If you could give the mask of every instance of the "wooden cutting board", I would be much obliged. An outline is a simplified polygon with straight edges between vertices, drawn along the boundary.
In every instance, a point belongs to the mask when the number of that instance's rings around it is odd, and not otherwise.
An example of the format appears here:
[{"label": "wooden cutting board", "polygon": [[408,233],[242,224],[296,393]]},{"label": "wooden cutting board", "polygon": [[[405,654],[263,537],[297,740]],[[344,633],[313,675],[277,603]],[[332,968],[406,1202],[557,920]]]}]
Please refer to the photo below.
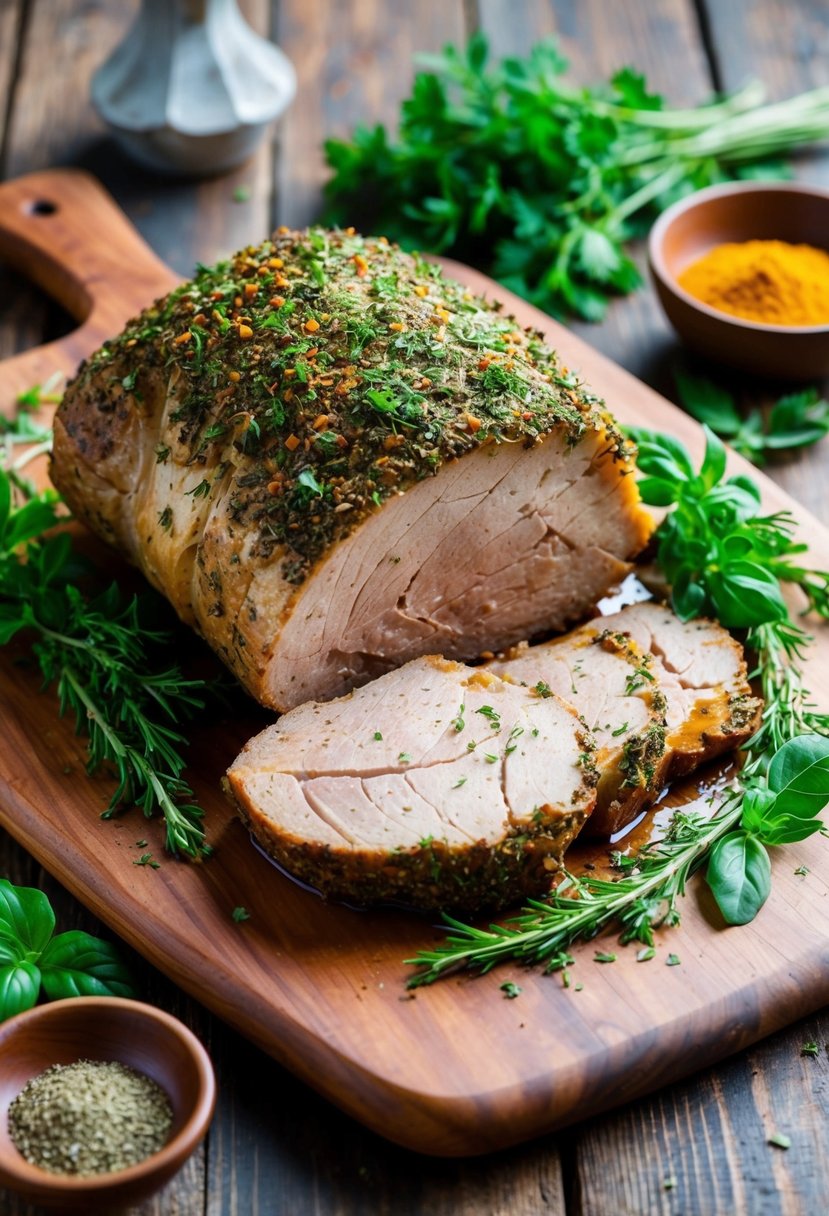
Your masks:
[{"label": "wooden cutting board", "polygon": [[[454,978],[407,995],[405,958],[438,937],[429,920],[395,912],[362,913],[324,904],[280,875],[253,846],[219,791],[219,776],[242,742],[267,720],[252,703],[243,720],[206,722],[192,730],[191,773],[217,853],[207,864],[177,863],[163,856],[160,826],[131,811],[115,822],[98,818],[112,791],[107,778],[85,776],[82,743],[57,716],[54,695],[40,692],[38,677],[8,648],[0,657],[0,823],[96,915],[179,984],[345,1110],[388,1138],[422,1152],[455,1156],[498,1149],[632,1099],[734,1052],[815,1009],[829,1000],[829,844],[819,836],[775,854],[773,894],[753,925],[725,930],[701,883],[694,882],[684,902],[682,927],[662,934],[656,959],[637,965],[634,948],[619,949],[611,936],[573,950],[572,987],[564,989],[560,979],[508,965],[483,978]],[[149,300],[172,287],[175,277],[148,249],[97,183],[77,171],[41,173],[0,186],[0,258],[17,263],[83,322],[70,337],[0,364],[0,401],[9,409],[14,393],[74,365]],[[474,289],[500,297],[521,323],[537,327],[607,400],[620,420],[670,431],[700,454],[702,433],[687,416],[538,311],[466,267],[447,262],[449,273]],[[829,568],[829,533],[770,481],[754,471],[769,510],[792,510],[817,566]],[[809,684],[824,708],[829,708],[829,634],[824,627],[808,658]],[[132,864],[146,848],[163,861],[158,870]],[[596,947],[619,953],[612,966],[592,962]],[[506,1000],[499,986],[509,978],[523,989],[518,999]],[[250,910],[250,921],[236,925],[230,914],[238,904]],[[664,966],[669,950],[681,958],[681,966]],[[734,470],[749,467],[733,456]]]}]

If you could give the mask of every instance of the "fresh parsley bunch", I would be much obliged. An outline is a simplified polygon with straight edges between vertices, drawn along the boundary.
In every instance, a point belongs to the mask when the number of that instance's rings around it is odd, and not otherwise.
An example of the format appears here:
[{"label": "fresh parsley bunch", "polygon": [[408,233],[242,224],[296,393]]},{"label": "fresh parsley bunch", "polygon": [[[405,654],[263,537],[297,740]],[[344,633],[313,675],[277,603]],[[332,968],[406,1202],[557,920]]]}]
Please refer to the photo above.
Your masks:
[{"label": "fresh parsley bunch", "polygon": [[383,126],[356,128],[350,141],[329,140],[324,147],[333,175],[326,188],[325,221],[380,232],[410,248],[451,254],[489,271],[500,282],[549,312],[571,312],[594,321],[602,318],[610,294],[631,292],[641,280],[625,249],[627,239],[641,231],[663,207],[688,192],[734,177],[785,175],[776,157],[793,147],[829,136],[829,89],[818,90],[772,106],[761,106],[763,87],[752,83],[734,95],[691,110],[669,110],[636,70],[625,68],[593,89],[565,82],[568,65],[554,40],[540,41],[526,58],[509,58],[491,66],[486,38],[478,32],[463,51],[448,45],[441,55],[418,56],[426,71],[416,74],[411,96],[402,103],[397,139],[392,139]]},{"label": "fresh parsley bunch", "polygon": [[41,890],[15,886],[5,879],[0,879],[0,1021],[34,1006],[41,992],[49,999],[83,996],[114,996],[129,997],[133,995],[129,974],[112,944],[82,931],[74,930],[55,935],[55,914],[47,897]]}]

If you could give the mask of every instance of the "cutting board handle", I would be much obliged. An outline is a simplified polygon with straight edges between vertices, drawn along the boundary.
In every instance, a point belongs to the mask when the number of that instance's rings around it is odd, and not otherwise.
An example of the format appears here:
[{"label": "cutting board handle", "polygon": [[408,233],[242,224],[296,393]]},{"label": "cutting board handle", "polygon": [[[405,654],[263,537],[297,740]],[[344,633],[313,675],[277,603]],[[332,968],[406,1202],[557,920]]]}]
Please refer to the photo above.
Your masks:
[{"label": "cutting board handle", "polygon": [[118,333],[128,319],[176,285],[179,279],[151,250],[105,190],[91,175],[76,169],[55,169],[42,171],[0,184],[0,259],[32,279],[79,321],[79,328],[63,338],[15,356],[0,363],[0,411],[9,412],[16,394],[48,379],[55,371],[71,376],[80,362],[104,341]]}]

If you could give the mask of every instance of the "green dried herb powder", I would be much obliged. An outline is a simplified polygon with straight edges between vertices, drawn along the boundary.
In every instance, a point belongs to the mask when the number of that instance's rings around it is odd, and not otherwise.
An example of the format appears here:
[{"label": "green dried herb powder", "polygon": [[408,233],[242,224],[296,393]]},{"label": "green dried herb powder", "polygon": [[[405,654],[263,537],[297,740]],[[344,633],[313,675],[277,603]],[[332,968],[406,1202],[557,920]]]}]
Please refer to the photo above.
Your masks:
[{"label": "green dried herb powder", "polygon": [[165,1092],[150,1078],[118,1062],[82,1060],[70,1065],[55,1065],[29,1081],[10,1106],[8,1120],[12,1141],[28,1162],[52,1173],[88,1176],[113,1172],[135,1165],[159,1150],[167,1140],[172,1122],[172,1108]]}]

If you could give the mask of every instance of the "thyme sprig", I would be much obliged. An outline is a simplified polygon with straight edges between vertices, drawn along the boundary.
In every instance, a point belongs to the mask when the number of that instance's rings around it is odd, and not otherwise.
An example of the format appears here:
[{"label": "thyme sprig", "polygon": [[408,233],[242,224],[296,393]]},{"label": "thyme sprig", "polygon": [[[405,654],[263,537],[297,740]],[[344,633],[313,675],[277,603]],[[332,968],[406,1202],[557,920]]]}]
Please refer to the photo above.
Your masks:
[{"label": "thyme sprig", "polygon": [[408,986],[425,985],[462,968],[484,973],[505,959],[544,966],[546,972],[562,969],[571,961],[566,949],[614,925],[623,943],[635,940],[653,946],[653,929],[680,923],[680,899],[690,878],[707,862],[706,878],[727,923],[741,925],[753,919],[768,896],[772,879],[768,848],[800,840],[822,830],[817,816],[829,800],[829,715],[815,710],[801,667],[811,637],[792,615],[781,590],[784,582],[800,587],[815,614],[829,618],[828,574],[800,565],[807,548],[794,540],[794,523],[789,515],[760,516],[760,489],[746,476],[725,478],[726,452],[716,436],[706,428],[706,453],[699,471],[679,440],[653,432],[637,431],[642,496],[647,502],[672,509],[656,532],[658,561],[672,585],[672,608],[684,620],[709,612],[730,628],[745,630],[747,647],[757,656],[753,674],[760,682],[765,704],[761,726],[744,747],[744,764],[712,817],[677,810],[665,836],[631,856],[613,855],[619,876],[612,880],[566,873],[547,899],[529,901],[518,917],[482,930],[444,915],[449,932],[445,941],[432,950],[423,950],[406,962],[419,968]]},{"label": "thyme sprig", "polygon": [[23,411],[1,425],[4,445],[0,459],[0,645],[6,645],[23,630],[34,635],[31,650],[47,685],[55,684],[61,715],[73,714],[78,732],[87,735],[87,768],[90,773],[111,764],[115,770],[117,784],[104,816],[109,817],[124,805],[137,804],[148,817],[160,810],[165,820],[167,849],[196,858],[207,853],[202,811],[183,776],[185,739],[178,727],[204,705],[205,682],[185,679],[177,665],[166,665],[157,671],[157,656],[163,653],[170,636],[148,623],[145,603],[136,596],[126,598],[114,583],[100,595],[84,595],[75,584],[87,571],[74,550],[69,533],[50,531],[67,518],[60,515],[60,497],[52,490],[37,491],[21,472],[27,464],[48,449],[51,436]]}]

